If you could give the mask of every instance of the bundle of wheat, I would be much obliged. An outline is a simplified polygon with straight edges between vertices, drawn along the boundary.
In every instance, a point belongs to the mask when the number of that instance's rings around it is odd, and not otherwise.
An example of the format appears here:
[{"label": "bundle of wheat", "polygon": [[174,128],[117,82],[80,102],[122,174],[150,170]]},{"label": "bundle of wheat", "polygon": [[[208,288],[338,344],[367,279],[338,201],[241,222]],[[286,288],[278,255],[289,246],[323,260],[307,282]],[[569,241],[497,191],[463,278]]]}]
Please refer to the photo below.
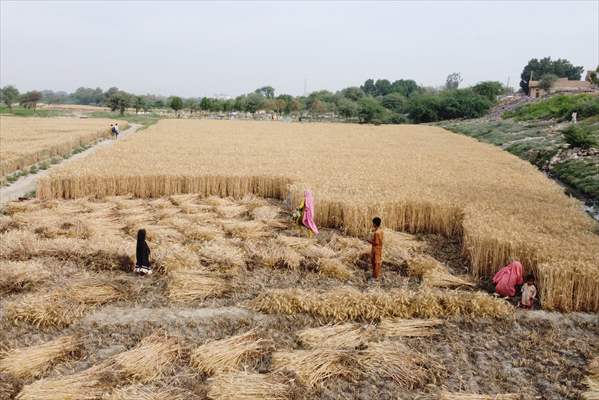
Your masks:
[{"label": "bundle of wheat", "polygon": [[26,378],[37,377],[43,374],[50,369],[53,365],[64,360],[74,353],[81,347],[82,343],[79,337],[75,336],[63,336],[51,341],[36,345],[23,348],[12,349],[0,355],[0,371],[8,373],[17,378]]},{"label": "bundle of wheat", "polygon": [[439,400],[518,400],[523,399],[521,395],[513,393],[499,394],[490,395],[450,392],[442,391],[439,396]]},{"label": "bundle of wheat", "polygon": [[242,366],[252,368],[256,366],[264,355],[272,349],[272,343],[267,340],[259,338],[255,331],[250,331],[243,334],[220,340],[209,342],[193,350],[191,354],[191,362],[194,367],[206,375],[210,375],[224,373],[239,370]]},{"label": "bundle of wheat", "polygon": [[16,398],[18,400],[100,400],[106,392],[106,386],[102,380],[102,374],[104,366],[91,368],[75,374],[53,378],[48,378],[39,380],[24,386]]},{"label": "bundle of wheat", "polygon": [[375,330],[373,325],[367,325],[363,326],[355,323],[348,323],[340,325],[331,325],[315,328],[308,328],[298,332],[297,335],[302,344],[310,348],[354,349],[359,347],[365,344],[375,336]]},{"label": "bundle of wheat", "polygon": [[266,242],[248,241],[244,243],[244,247],[249,255],[254,258],[262,265],[271,268],[275,268],[282,267],[294,270],[299,268],[303,258],[298,252],[291,248],[282,244],[277,240],[270,240]]},{"label": "bundle of wheat", "polygon": [[156,272],[167,274],[177,271],[183,271],[192,270],[199,267],[200,263],[199,258],[196,253],[192,251],[189,247],[176,244],[165,246],[158,246],[153,256],[155,265]]},{"label": "bundle of wheat", "polygon": [[231,291],[233,286],[230,280],[201,271],[174,271],[169,274],[168,287],[168,296],[171,300],[185,302],[201,301],[209,297],[219,297]]},{"label": "bundle of wheat", "polygon": [[260,238],[268,235],[268,233],[263,229],[267,226],[263,223],[258,221],[247,221],[225,220],[222,225],[223,229],[227,234],[240,239],[245,240]]},{"label": "bundle of wheat", "polygon": [[188,240],[203,241],[209,241],[214,240],[223,236],[223,232],[219,229],[213,226],[201,226],[193,224],[195,225],[190,225],[183,230],[183,233]]},{"label": "bundle of wheat", "polygon": [[442,264],[434,258],[427,255],[421,255],[408,258],[408,269],[410,275],[420,278],[424,285],[431,287],[449,288],[466,287],[473,287],[476,285],[469,281],[451,274],[446,266]]},{"label": "bundle of wheat", "polygon": [[181,347],[176,339],[159,332],[146,337],[134,348],[116,355],[109,360],[110,365],[114,365],[114,369],[128,377],[141,382],[149,382],[159,378],[165,373],[172,369],[175,361],[179,356],[181,351]]},{"label": "bundle of wheat", "polygon": [[108,400],[187,400],[191,398],[191,394],[183,390],[177,388],[165,386],[148,386],[144,384],[134,384],[115,389],[107,399]]},{"label": "bundle of wheat", "polygon": [[25,322],[33,324],[40,328],[63,327],[69,326],[75,320],[81,318],[87,309],[87,306],[73,301],[64,297],[62,292],[55,291],[51,293],[35,293],[27,294],[11,301],[7,302],[4,307],[4,318],[14,323]]},{"label": "bundle of wheat", "polygon": [[436,327],[443,324],[443,321],[436,319],[429,320],[413,319],[383,319],[377,326],[377,328],[383,336],[391,338],[396,337],[415,337],[432,336],[438,334]]},{"label": "bundle of wheat", "polygon": [[230,219],[235,218],[239,218],[248,212],[248,207],[241,205],[232,204],[228,205],[224,205],[216,206],[215,209],[216,213],[222,218]]},{"label": "bundle of wheat", "polygon": [[586,400],[599,400],[599,357],[595,357],[589,364],[588,369],[588,375],[583,382],[587,385],[588,389],[582,394],[582,398]]},{"label": "bundle of wheat", "polygon": [[20,292],[28,290],[47,280],[51,275],[50,271],[45,268],[39,261],[33,260],[28,261],[0,261],[0,294],[6,294]]},{"label": "bundle of wheat", "polygon": [[21,226],[16,219],[11,216],[2,214],[0,216],[0,234],[13,229],[17,229]]},{"label": "bundle of wheat", "polygon": [[222,266],[239,267],[243,266],[245,263],[245,259],[243,251],[230,240],[214,240],[202,244],[198,250],[198,254],[201,260],[210,264],[214,263]]},{"label": "bundle of wheat", "polygon": [[126,299],[130,296],[130,286],[126,283],[122,281],[118,281],[106,277],[89,275],[81,275],[74,278],[65,289],[63,295],[80,304],[93,305],[105,304],[109,302]]},{"label": "bundle of wheat", "polygon": [[322,258],[318,260],[318,269],[319,273],[325,276],[334,278],[345,281],[351,278],[353,272],[345,263],[338,259],[334,258]]},{"label": "bundle of wheat", "polygon": [[430,360],[397,342],[382,342],[369,344],[367,349],[360,351],[357,356],[357,362],[365,376],[376,376],[393,380],[396,384],[403,388],[410,389],[424,386],[431,378],[432,371],[424,366],[426,365],[431,366],[436,364]]},{"label": "bundle of wheat", "polygon": [[353,350],[335,349],[316,349],[312,350],[279,351],[272,354],[272,366],[276,372],[290,371],[295,373],[306,386],[314,387],[320,383],[334,377],[352,377],[355,371],[353,367],[354,361]]},{"label": "bundle of wheat", "polygon": [[11,230],[4,233],[0,234],[0,242],[3,246],[0,246],[0,258],[4,259],[21,260],[25,260],[30,258],[38,253],[38,249],[39,243],[38,239],[34,233],[28,231],[18,230]]},{"label": "bundle of wheat", "polygon": [[335,252],[331,249],[327,247],[322,246],[313,244],[307,246],[300,249],[300,253],[306,257],[318,259],[323,258],[333,258],[336,256]]},{"label": "bundle of wheat", "polygon": [[328,235],[324,234],[321,232],[318,237],[319,242],[323,242],[328,247],[337,252],[340,258],[346,262],[352,264],[357,262],[362,255],[370,252],[370,246],[364,241],[358,238],[341,236],[335,233]]},{"label": "bundle of wheat", "polygon": [[266,374],[259,374],[246,371],[218,375],[208,380],[209,384],[208,398],[215,400],[287,400],[290,396],[292,387],[289,380],[280,375]]},{"label": "bundle of wheat", "polygon": [[401,290],[397,289],[388,291],[374,290],[362,292],[352,288],[339,288],[325,292],[294,289],[278,289],[267,291],[249,302],[249,306],[258,311],[293,315],[299,313],[305,313],[328,320],[339,321],[362,319],[367,320],[378,320],[387,317],[413,318],[411,317],[434,318],[452,316],[494,317],[498,318],[510,316],[512,309],[506,302],[483,293],[423,290],[417,291]]}]

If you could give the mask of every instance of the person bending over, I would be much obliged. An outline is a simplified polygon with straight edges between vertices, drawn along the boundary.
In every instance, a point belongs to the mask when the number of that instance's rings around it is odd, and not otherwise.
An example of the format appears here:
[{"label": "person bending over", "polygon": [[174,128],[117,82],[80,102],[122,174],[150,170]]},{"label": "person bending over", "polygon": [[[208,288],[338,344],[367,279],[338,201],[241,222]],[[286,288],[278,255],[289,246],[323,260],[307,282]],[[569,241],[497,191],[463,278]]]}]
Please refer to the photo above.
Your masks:
[{"label": "person bending over", "polygon": [[137,234],[136,259],[136,265],[134,271],[143,275],[148,275],[152,273],[152,270],[149,259],[150,259],[150,250],[148,245],[146,241],[146,233],[145,229],[140,229]]}]

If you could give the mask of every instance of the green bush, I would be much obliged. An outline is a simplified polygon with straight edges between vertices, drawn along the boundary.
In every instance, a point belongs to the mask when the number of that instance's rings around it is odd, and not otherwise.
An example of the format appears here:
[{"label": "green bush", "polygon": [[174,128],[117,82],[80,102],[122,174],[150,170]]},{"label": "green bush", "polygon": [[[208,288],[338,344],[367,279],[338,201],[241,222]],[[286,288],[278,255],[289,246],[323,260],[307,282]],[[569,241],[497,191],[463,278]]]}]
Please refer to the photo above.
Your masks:
[{"label": "green bush", "polygon": [[562,131],[566,142],[572,147],[584,148],[585,149],[592,147],[597,147],[599,144],[597,138],[591,128],[587,126],[579,125],[571,125]]},{"label": "green bush", "polygon": [[493,102],[487,98],[476,93],[468,88],[463,90],[450,90],[444,91],[437,95],[432,94],[417,96],[410,101],[408,114],[411,120],[415,122],[433,122],[443,120],[463,118],[477,118],[483,116],[489,109],[492,106]]}]

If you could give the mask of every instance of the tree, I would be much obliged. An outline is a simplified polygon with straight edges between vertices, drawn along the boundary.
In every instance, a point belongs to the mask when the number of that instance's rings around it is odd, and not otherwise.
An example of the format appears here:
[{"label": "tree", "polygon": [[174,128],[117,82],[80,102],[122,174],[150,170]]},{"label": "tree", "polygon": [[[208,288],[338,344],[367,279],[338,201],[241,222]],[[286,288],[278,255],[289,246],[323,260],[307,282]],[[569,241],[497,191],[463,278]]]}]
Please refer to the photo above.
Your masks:
[{"label": "tree", "polygon": [[41,101],[47,104],[60,104],[65,103],[69,99],[69,95],[65,92],[63,91],[59,91],[55,92],[51,90],[44,90],[40,93],[42,93],[42,99]]},{"label": "tree", "polygon": [[408,101],[403,95],[397,92],[392,92],[382,97],[382,105],[386,108],[396,113],[405,113]]},{"label": "tree", "polygon": [[24,107],[29,109],[33,109],[35,113],[37,103],[41,100],[42,96],[42,93],[38,91],[29,91],[21,96],[20,99],[20,105]]},{"label": "tree", "polygon": [[16,103],[19,98],[19,93],[18,89],[11,85],[7,86],[6,86],[0,90],[0,93],[1,101],[5,103],[8,108],[12,111],[12,104]]},{"label": "tree", "polygon": [[472,87],[473,92],[477,94],[485,97],[490,100],[494,102],[496,101],[498,96],[506,92],[501,82],[495,81],[484,81],[478,83]]},{"label": "tree", "polygon": [[363,98],[359,100],[358,104],[359,108],[358,111],[358,115],[361,121],[366,123],[377,122],[381,122],[384,118],[385,112],[385,108],[374,98],[370,96]]},{"label": "tree", "polygon": [[570,80],[581,80],[581,75],[584,70],[584,66],[575,66],[569,61],[565,59],[559,59],[552,61],[550,57],[546,57],[540,60],[535,58],[531,59],[522,71],[520,85],[524,93],[529,94],[529,89],[528,84],[529,80],[533,80],[538,79],[542,76],[549,73],[554,74],[560,78],[567,78]]},{"label": "tree", "polygon": [[275,90],[273,87],[269,86],[265,86],[255,90],[255,93],[259,94],[263,96],[268,99],[270,99],[274,98],[275,94]]},{"label": "tree", "polygon": [[342,97],[337,104],[337,109],[339,114],[345,118],[349,119],[358,116],[359,108],[358,103],[348,98]]},{"label": "tree", "polygon": [[145,99],[141,96],[135,96],[133,103],[133,106],[137,115],[139,112],[139,110],[143,109],[145,106]]},{"label": "tree", "polygon": [[117,87],[110,87],[104,94],[104,101],[109,108],[111,106],[107,103],[109,103],[109,99],[120,91],[119,90]]},{"label": "tree", "polygon": [[407,80],[402,79],[394,81],[391,85],[391,92],[399,93],[405,97],[409,97],[417,93],[422,91],[422,88],[413,80],[409,79]]},{"label": "tree", "polygon": [[184,103],[184,107],[188,110],[190,114],[193,114],[193,112],[198,110],[199,106],[199,105],[198,101],[194,98],[188,98]]},{"label": "tree", "polygon": [[253,114],[257,111],[262,108],[265,102],[265,96],[256,92],[247,95],[246,110],[247,111]]},{"label": "tree", "polygon": [[586,78],[587,81],[596,86],[599,86],[599,66],[594,70],[596,71],[589,71],[589,72]]},{"label": "tree", "polygon": [[447,76],[446,81],[445,88],[448,90],[458,89],[459,86],[463,79],[462,78],[460,73],[452,73]]},{"label": "tree", "polygon": [[173,96],[170,100],[169,105],[169,107],[173,109],[178,117],[179,117],[179,111],[183,108],[184,104],[182,99],[181,98],[177,96]]},{"label": "tree", "polygon": [[112,94],[108,99],[106,103],[109,108],[113,111],[119,110],[120,115],[124,115],[126,108],[130,106],[131,102],[131,96],[127,93],[123,91],[118,90]]},{"label": "tree", "polygon": [[353,101],[357,101],[361,98],[365,96],[364,92],[361,88],[357,87],[349,87],[342,90],[341,91],[341,95],[346,98]]},{"label": "tree", "polygon": [[376,89],[375,84],[373,79],[369,79],[364,82],[364,83],[360,88],[366,95],[375,96],[376,94]]},{"label": "tree", "polygon": [[551,89],[554,84],[558,79],[557,75],[550,73],[546,73],[548,74],[543,74],[540,78],[539,83],[539,87],[546,91],[547,93]]},{"label": "tree", "polygon": [[390,81],[386,79],[377,79],[377,80],[374,85],[375,87],[375,95],[378,96],[384,96],[389,93],[390,93],[392,89],[392,85]]}]

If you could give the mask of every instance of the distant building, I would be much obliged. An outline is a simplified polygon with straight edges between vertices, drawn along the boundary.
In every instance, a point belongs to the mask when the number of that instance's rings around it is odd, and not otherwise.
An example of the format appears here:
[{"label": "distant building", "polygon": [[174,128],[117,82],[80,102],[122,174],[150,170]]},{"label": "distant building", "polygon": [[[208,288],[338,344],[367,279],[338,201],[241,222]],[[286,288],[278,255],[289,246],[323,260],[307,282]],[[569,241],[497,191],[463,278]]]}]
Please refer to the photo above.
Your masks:
[{"label": "distant building", "polygon": [[[590,82],[586,81],[572,80],[568,80],[568,78],[560,78],[555,81],[552,87],[550,88],[549,93],[566,92],[582,92],[593,91],[593,87]],[[529,83],[529,97],[540,97],[548,94],[545,90],[540,87],[540,81],[531,80]]]}]

